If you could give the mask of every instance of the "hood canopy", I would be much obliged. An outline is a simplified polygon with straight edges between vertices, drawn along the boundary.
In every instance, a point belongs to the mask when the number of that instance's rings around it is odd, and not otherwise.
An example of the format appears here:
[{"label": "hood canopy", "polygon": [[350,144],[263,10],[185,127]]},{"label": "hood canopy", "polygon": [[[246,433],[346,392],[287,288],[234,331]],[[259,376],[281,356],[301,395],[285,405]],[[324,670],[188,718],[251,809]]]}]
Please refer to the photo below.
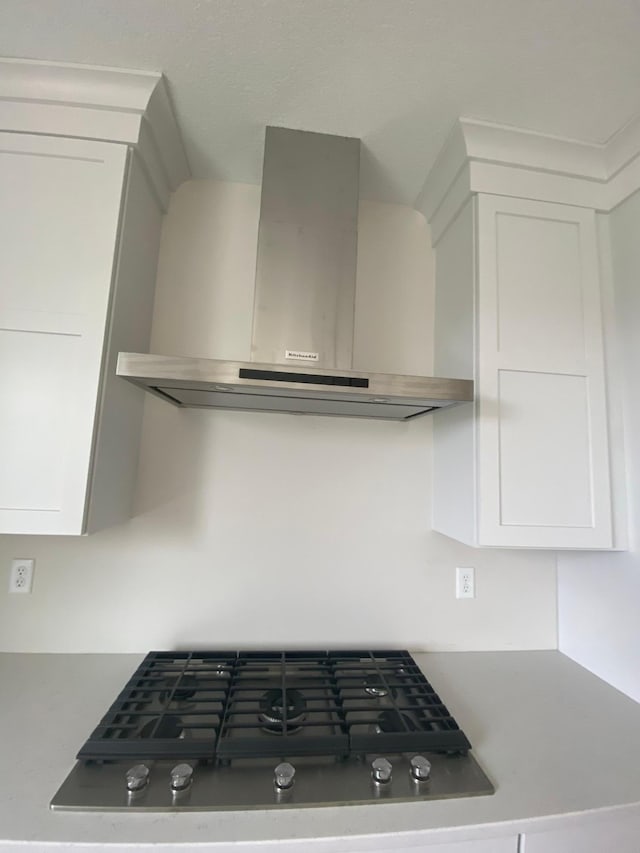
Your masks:
[{"label": "hood canopy", "polygon": [[270,127],[266,131],[250,362],[241,362],[120,353],[117,374],[180,406],[222,408],[407,420],[440,408],[473,399],[473,381],[370,373],[352,370],[359,189],[360,139]]}]

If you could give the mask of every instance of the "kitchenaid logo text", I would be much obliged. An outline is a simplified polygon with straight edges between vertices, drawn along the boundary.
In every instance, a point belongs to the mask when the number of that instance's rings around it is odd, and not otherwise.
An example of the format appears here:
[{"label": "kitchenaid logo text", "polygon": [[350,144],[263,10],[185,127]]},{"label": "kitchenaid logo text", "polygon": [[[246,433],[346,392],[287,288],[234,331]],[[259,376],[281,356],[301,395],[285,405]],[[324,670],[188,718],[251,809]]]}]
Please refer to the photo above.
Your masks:
[{"label": "kitchenaid logo text", "polygon": [[319,353],[315,352],[285,350],[285,358],[289,359],[307,361],[312,361],[317,362],[319,359]]}]

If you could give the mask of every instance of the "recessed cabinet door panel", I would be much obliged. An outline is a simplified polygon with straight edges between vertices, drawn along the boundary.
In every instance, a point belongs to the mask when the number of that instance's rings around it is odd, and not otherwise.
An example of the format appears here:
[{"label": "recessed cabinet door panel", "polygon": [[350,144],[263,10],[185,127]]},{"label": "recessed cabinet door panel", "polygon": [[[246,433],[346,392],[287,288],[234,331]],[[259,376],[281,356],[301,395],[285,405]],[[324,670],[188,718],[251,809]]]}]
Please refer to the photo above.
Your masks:
[{"label": "recessed cabinet door panel", "polygon": [[482,196],[478,197],[477,364],[477,406],[478,544],[492,546],[563,548],[612,548],[611,505],[598,253],[594,211],[569,206],[518,199]]},{"label": "recessed cabinet door panel", "polygon": [[90,451],[92,421],[83,416],[79,392],[82,386],[83,338],[79,330],[72,327],[63,332],[60,320],[48,330],[35,317],[27,329],[7,328],[0,329],[0,398],[2,402],[0,421],[0,505],[5,529],[14,527],[27,531],[35,519],[38,530],[54,532],[63,519],[81,518],[83,510],[83,483],[73,462],[78,453]]},{"label": "recessed cabinet door panel", "polygon": [[126,155],[124,146],[14,134],[0,134],[0,228],[3,248],[0,259],[0,533],[83,533],[95,419],[100,389],[101,366],[108,313]]},{"label": "recessed cabinet door panel", "polygon": [[585,366],[585,337],[579,224],[513,214],[500,211],[495,216],[496,240],[497,311],[497,351],[507,359],[545,358],[555,369],[564,362]]},{"label": "recessed cabinet door panel", "polygon": [[[588,422],[588,384],[585,377],[520,371],[499,371],[499,397],[500,517],[500,524],[545,527],[594,527],[591,476],[591,452]],[[567,501],[567,483],[571,484],[573,499]]]}]

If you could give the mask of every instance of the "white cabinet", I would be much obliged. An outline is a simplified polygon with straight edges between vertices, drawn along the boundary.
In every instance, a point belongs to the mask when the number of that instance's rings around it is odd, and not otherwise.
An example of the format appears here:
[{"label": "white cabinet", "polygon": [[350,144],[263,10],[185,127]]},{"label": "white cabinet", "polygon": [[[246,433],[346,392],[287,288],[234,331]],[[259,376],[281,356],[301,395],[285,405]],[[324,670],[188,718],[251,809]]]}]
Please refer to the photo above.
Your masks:
[{"label": "white cabinet", "polygon": [[[451,842],[426,842],[417,846],[408,846],[404,843],[399,843],[396,847],[383,841],[380,847],[374,847],[370,849],[376,853],[413,853],[518,853],[518,836],[502,836],[501,837]],[[345,845],[344,850],[349,850],[349,846]],[[304,848],[300,847],[300,853]]]},{"label": "white cabinet", "polygon": [[537,833],[524,833],[524,850],[528,853],[603,853],[603,851],[611,851],[617,853],[637,853],[640,849],[640,817],[621,814],[617,816],[610,813],[605,817],[594,820],[589,818],[588,825],[584,825]]},{"label": "white cabinet", "polygon": [[604,549],[613,547],[598,242],[593,211],[566,205],[481,194],[472,198],[439,239],[436,248],[436,373],[475,379],[475,405],[435,414],[433,529],[472,545],[538,548]]},{"label": "white cabinet", "polygon": [[125,145],[23,134],[0,134],[0,232],[2,236],[0,267],[0,533],[81,534],[127,517],[135,473],[141,404],[114,375],[117,349],[146,348],[148,340],[161,214],[139,168]]},{"label": "white cabinet", "polygon": [[488,838],[479,840],[448,843],[450,844],[434,845],[427,848],[428,853],[448,853],[518,853],[518,840],[517,836],[508,836],[497,838]]}]

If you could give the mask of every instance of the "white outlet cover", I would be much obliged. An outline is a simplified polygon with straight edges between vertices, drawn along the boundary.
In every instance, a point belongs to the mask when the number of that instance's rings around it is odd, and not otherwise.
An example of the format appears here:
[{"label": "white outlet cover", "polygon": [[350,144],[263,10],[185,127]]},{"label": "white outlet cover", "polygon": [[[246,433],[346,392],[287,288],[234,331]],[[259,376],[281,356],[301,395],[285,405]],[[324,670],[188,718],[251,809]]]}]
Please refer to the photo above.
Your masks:
[{"label": "white outlet cover", "polygon": [[27,594],[31,593],[35,560],[30,558],[17,558],[12,560],[9,585],[9,592],[17,594]]},{"label": "white outlet cover", "polygon": [[456,598],[475,598],[475,571],[473,567],[456,567]]}]

